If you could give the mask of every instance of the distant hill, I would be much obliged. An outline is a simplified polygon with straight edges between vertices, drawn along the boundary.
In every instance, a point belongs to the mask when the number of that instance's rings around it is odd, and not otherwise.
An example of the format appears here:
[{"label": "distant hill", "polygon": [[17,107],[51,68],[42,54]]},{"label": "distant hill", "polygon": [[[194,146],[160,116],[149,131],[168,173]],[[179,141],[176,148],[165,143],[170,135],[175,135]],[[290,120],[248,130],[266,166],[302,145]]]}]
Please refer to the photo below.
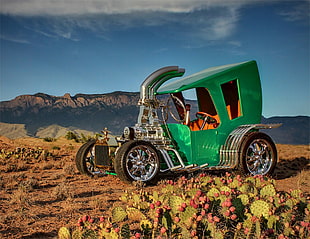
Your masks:
[{"label": "distant hill", "polygon": [[281,127],[264,131],[267,133],[275,140],[273,141],[283,144],[310,144],[310,117],[304,116],[298,116],[294,117],[280,117],[262,118],[262,123],[282,123]]},{"label": "distant hill", "polygon": [[58,138],[66,135],[68,131],[72,132],[78,135],[84,134],[86,136],[91,135],[89,136],[93,136],[95,133],[90,131],[78,129],[71,127],[67,128],[57,125],[50,125],[50,126],[43,128],[39,128],[35,135],[36,137],[41,138],[51,137],[54,138]]},{"label": "distant hill", "polygon": [[[139,92],[114,92],[107,94],[78,94],[72,97],[68,94],[58,97],[40,93],[33,95],[21,95],[12,100],[0,102],[0,122],[0,135],[4,135],[12,138],[29,136],[33,136],[42,138],[63,136],[68,131],[81,132],[77,129],[84,130],[84,135],[95,132],[99,132],[106,127],[114,134],[121,134],[125,126],[133,126],[137,121],[139,110],[137,103],[139,99]],[[284,123],[281,127],[266,131],[277,143],[288,144],[309,144],[310,140],[309,135],[310,117],[306,116],[298,116],[296,117],[276,117],[266,118],[262,117],[262,123]],[[193,101],[192,111],[195,111],[195,105]]]},{"label": "distant hill", "polygon": [[58,125],[66,128],[71,127],[99,133],[105,127],[116,134],[121,133],[125,125],[132,125],[137,119],[139,109],[137,105],[139,98],[139,93],[123,92],[116,92],[107,94],[96,94],[90,95],[78,94],[74,96],[67,94],[61,97],[51,96],[46,94],[40,93],[33,95],[21,95],[10,101],[6,101],[0,102],[0,122],[19,124],[24,124],[27,131],[30,135],[35,136],[39,128],[45,128],[51,125]]},{"label": "distant hill", "polygon": [[19,138],[29,137],[29,136],[25,127],[25,124],[14,124],[4,123],[0,122],[0,135],[5,136],[12,139]]}]

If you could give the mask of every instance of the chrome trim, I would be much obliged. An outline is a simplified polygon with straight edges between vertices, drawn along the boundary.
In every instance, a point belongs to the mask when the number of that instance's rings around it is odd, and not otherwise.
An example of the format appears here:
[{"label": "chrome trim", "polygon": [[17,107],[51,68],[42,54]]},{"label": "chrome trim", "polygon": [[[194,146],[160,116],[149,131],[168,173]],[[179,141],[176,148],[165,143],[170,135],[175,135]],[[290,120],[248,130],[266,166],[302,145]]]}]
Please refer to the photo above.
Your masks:
[{"label": "chrome trim", "polygon": [[239,157],[241,148],[241,145],[243,141],[243,137],[249,132],[252,130],[267,129],[276,128],[282,125],[283,124],[252,124],[248,125],[242,125],[238,127],[230,133],[226,140],[225,144],[221,146],[220,153],[220,162],[218,166],[215,167],[218,168],[234,168],[238,165],[239,161]]},{"label": "chrome trim", "polygon": [[154,72],[146,78],[140,87],[140,98],[138,104],[140,106],[140,110],[138,118],[138,126],[145,125],[153,125],[158,126],[158,118],[156,109],[159,108],[159,103],[156,98],[155,91],[165,82],[170,79],[174,77],[181,76],[185,73],[185,69],[181,68],[177,66],[167,66],[169,67],[164,67]]}]

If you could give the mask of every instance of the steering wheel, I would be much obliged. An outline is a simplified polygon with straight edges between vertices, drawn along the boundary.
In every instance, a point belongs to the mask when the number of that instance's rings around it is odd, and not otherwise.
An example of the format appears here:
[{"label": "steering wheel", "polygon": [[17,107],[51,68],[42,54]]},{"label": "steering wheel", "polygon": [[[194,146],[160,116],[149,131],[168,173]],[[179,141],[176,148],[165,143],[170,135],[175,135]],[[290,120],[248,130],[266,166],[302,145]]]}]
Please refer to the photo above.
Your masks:
[{"label": "steering wheel", "polygon": [[203,128],[206,123],[211,124],[218,124],[217,120],[211,115],[207,113],[203,112],[198,112],[197,111],[196,116],[198,119],[202,119],[204,122],[201,128]]},{"label": "steering wheel", "polygon": [[176,105],[180,106],[180,107],[183,112],[184,117],[186,114],[186,108],[182,101],[177,97],[172,95],[168,98],[167,103],[167,105],[166,103],[169,112],[173,119],[178,122],[181,123],[185,122],[185,116],[184,119],[178,119],[172,111],[171,107],[169,105],[171,98],[175,104]]}]

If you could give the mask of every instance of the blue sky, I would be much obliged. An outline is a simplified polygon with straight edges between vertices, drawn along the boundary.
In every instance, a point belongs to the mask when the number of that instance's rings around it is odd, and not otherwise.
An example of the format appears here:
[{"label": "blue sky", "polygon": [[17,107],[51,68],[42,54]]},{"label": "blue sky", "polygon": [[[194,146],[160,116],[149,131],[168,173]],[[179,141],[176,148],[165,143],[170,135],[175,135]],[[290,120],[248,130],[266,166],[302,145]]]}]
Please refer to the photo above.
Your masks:
[{"label": "blue sky", "polygon": [[21,94],[33,94],[41,92],[57,96],[69,93],[73,96],[78,93],[91,94],[107,93],[120,90],[137,92],[142,82],[150,73],[164,66],[177,65],[186,69],[185,76],[210,67],[256,59],[259,67],[263,90],[263,116],[282,116],[310,115],[310,61],[310,31],[310,1],[286,0],[133,0],[13,0],[0,0],[0,19],[1,23],[0,42],[0,78],[1,82],[0,101],[10,100]]}]

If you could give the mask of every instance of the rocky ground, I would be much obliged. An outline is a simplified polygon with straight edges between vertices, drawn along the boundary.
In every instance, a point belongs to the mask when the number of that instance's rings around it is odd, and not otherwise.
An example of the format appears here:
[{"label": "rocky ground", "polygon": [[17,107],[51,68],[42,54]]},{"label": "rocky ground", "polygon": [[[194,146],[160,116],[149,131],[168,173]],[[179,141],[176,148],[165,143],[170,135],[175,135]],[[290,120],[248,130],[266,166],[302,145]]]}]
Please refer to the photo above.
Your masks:
[{"label": "rocky ground", "polygon": [[[60,227],[65,226],[70,228],[74,227],[79,217],[86,215],[90,215],[94,217],[108,216],[111,207],[121,203],[119,198],[125,190],[134,190],[136,186],[123,183],[115,176],[110,175],[96,178],[91,178],[79,174],[75,167],[74,158],[77,150],[81,144],[59,138],[56,142],[46,142],[41,139],[29,138],[11,140],[0,136],[0,147],[2,151],[0,159],[0,238],[55,238]],[[277,190],[284,191],[298,188],[310,195],[310,147],[305,145],[277,145],[280,159],[277,166],[274,177],[277,182]],[[4,158],[3,152],[19,152],[8,158]],[[157,190],[157,186],[145,188],[147,190]]]}]

